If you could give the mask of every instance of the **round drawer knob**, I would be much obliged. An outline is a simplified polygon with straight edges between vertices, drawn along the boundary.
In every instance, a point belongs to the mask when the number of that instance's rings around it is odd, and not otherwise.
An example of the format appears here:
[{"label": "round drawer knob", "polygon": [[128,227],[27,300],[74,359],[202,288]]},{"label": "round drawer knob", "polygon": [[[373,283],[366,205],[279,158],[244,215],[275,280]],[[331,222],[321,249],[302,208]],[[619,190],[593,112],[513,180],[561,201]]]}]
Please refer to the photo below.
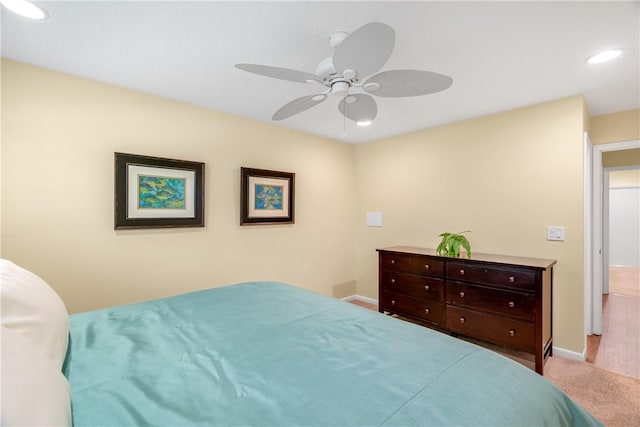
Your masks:
[{"label": "round drawer knob", "polygon": [[391,284],[395,284],[396,283],[396,279],[394,278],[391,279]]},{"label": "round drawer knob", "polygon": [[465,270],[464,269],[460,269],[459,272],[461,276],[465,274]]},{"label": "round drawer knob", "polygon": [[464,292],[460,292],[459,294],[462,299],[465,295],[465,293]]},{"label": "round drawer knob", "polygon": [[429,285],[425,285],[424,288],[427,292],[430,288],[430,286]]},{"label": "round drawer knob", "polygon": [[460,317],[459,321],[461,322],[459,323],[465,323],[466,319],[465,317]]},{"label": "round drawer knob", "polygon": [[429,314],[430,313],[430,309],[428,308],[427,308],[424,310],[426,314]]},{"label": "round drawer knob", "polygon": [[514,283],[515,281],[515,277],[513,276],[509,276],[508,280],[510,283]]},{"label": "round drawer knob", "polygon": [[508,304],[509,308],[513,308],[515,307],[515,303],[512,301],[511,300]]},{"label": "round drawer knob", "polygon": [[394,301],[393,299],[391,302],[392,305],[395,305],[396,303],[395,299]]},{"label": "round drawer knob", "polygon": [[391,264],[396,264],[396,260],[394,259],[392,259],[391,262]]},{"label": "round drawer knob", "polygon": [[509,336],[513,337],[514,335],[515,337],[516,331],[514,329],[510,329],[509,332]]},{"label": "round drawer knob", "polygon": [[425,267],[425,270],[430,270],[430,265],[427,264],[423,267]]}]

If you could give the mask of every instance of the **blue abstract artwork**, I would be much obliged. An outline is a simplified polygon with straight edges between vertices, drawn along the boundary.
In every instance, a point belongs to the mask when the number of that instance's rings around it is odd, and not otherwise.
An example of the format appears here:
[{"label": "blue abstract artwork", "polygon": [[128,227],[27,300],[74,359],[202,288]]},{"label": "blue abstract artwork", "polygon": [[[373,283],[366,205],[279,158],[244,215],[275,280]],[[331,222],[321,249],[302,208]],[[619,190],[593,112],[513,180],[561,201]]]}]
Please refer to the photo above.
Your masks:
[{"label": "blue abstract artwork", "polygon": [[283,210],[283,196],[284,186],[257,184],[255,186],[255,210]]},{"label": "blue abstract artwork", "polygon": [[156,209],[185,209],[185,195],[186,179],[182,178],[163,177],[138,175],[138,200],[139,208]]}]

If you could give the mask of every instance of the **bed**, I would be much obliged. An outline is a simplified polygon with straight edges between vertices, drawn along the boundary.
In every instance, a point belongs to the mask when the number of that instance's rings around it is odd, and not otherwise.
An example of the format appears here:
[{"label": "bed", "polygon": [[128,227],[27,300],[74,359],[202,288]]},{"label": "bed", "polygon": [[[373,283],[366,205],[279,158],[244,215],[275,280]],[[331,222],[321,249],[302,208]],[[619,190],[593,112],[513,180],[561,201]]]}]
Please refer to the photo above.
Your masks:
[{"label": "bed", "polygon": [[[65,406],[66,412],[53,409],[54,420],[43,418],[34,421],[81,426],[153,425],[158,426],[415,426],[419,425],[484,426],[598,426],[603,425],[552,384],[529,369],[498,354],[441,333],[283,283],[251,282],[194,292],[163,299],[72,315],[68,319],[68,343],[63,354],[58,338],[49,356],[61,377],[55,376],[56,395],[64,394],[65,386],[56,384],[63,378],[70,397],[52,405]],[[15,359],[5,342],[5,335],[24,335],[10,318],[5,325],[5,303],[3,299],[3,361]],[[5,402],[5,383],[3,379],[3,409],[19,406],[21,402]],[[34,413],[33,402],[22,407]],[[7,288],[3,263],[3,292]],[[25,415],[14,409],[10,416]],[[33,400],[28,390],[23,393]]]}]

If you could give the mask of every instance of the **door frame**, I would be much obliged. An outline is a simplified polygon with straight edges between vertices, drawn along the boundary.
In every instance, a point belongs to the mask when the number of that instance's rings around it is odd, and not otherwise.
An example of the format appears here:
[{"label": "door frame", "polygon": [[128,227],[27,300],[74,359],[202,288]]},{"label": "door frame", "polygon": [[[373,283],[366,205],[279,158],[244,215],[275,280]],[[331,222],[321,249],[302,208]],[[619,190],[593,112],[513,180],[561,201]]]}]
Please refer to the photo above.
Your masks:
[{"label": "door frame", "polygon": [[[585,246],[590,248],[586,250],[584,258],[585,266],[585,329],[586,335],[602,335],[602,299],[604,278],[605,253],[609,253],[605,247],[604,233],[605,229],[604,220],[604,183],[605,179],[604,168],[602,164],[602,154],[606,152],[640,148],[640,139],[612,143],[593,145],[590,156],[585,155],[584,162],[585,173],[591,169],[591,179],[585,179],[584,185],[585,189]],[[586,135],[585,140],[585,147],[590,144]],[[591,157],[591,167],[588,166],[589,158]]]}]

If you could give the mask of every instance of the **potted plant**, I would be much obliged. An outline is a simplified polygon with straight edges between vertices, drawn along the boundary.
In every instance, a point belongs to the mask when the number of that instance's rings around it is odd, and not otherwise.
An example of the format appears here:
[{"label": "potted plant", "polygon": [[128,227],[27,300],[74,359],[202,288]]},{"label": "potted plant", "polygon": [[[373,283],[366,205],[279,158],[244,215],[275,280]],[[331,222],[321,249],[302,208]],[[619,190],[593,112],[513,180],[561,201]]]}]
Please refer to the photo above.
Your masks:
[{"label": "potted plant", "polygon": [[439,235],[442,239],[436,250],[437,255],[441,255],[456,258],[460,256],[461,246],[466,252],[468,258],[471,258],[471,249],[470,244],[466,237],[463,234],[471,231],[468,230],[457,233],[452,233],[446,232]]}]

